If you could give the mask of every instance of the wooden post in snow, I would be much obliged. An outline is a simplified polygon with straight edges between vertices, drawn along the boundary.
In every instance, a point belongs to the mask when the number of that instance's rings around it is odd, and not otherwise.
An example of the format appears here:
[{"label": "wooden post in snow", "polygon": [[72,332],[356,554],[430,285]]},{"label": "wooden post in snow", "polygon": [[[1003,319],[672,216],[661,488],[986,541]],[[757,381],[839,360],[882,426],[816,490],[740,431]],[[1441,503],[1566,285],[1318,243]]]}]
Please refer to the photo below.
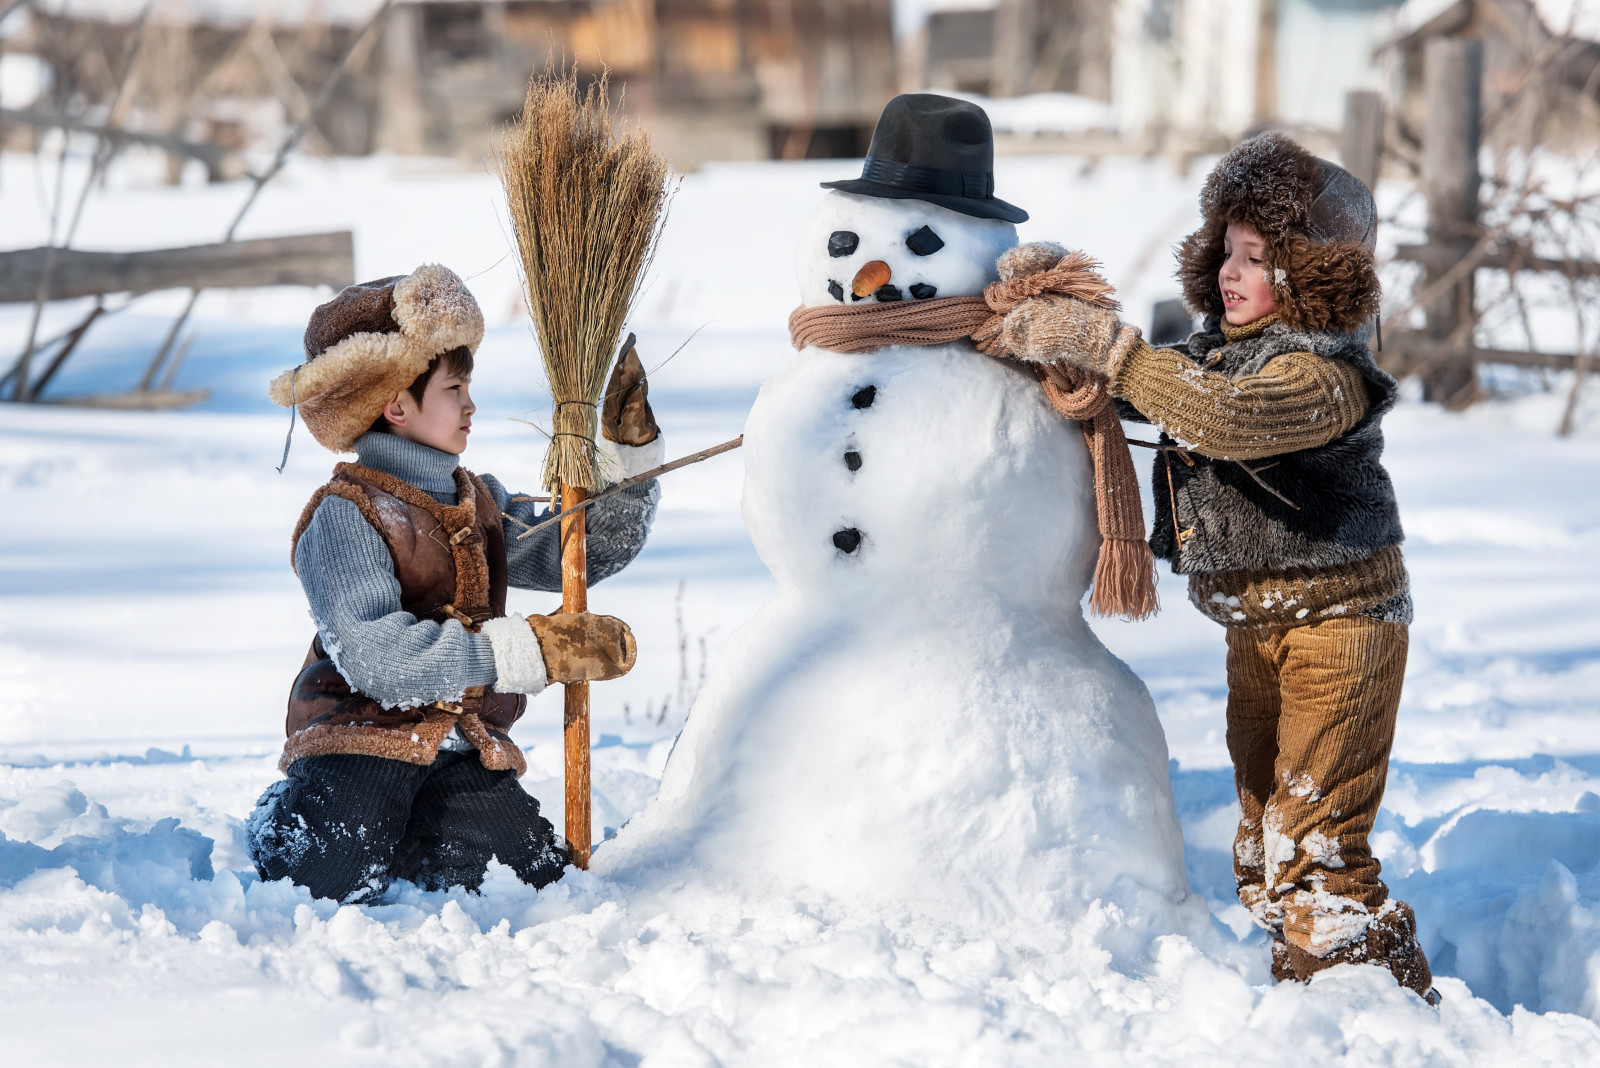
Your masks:
[{"label": "wooden post in snow", "polygon": [[[1423,181],[1428,205],[1427,232],[1429,244],[1448,251],[1447,263],[1429,267],[1425,285],[1433,282],[1470,251],[1478,236],[1480,171],[1478,163],[1481,119],[1482,41],[1442,37],[1428,42],[1425,57],[1425,99],[1427,112],[1423,148]],[[1422,374],[1425,399],[1456,405],[1470,402],[1476,382],[1476,366],[1470,354],[1475,320],[1473,271],[1425,307],[1426,337],[1440,347]]]}]

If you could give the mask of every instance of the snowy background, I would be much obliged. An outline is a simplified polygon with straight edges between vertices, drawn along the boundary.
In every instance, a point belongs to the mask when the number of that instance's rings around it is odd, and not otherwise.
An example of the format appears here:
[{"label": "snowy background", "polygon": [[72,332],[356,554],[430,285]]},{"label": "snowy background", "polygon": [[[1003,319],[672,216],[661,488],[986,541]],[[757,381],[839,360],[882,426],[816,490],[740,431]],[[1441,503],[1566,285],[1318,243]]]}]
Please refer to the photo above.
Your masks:
[{"label": "snowy background", "polygon": [[[289,289],[206,294],[176,387],[209,386],[213,399],[193,412],[155,414],[5,407],[0,413],[0,1026],[6,1063],[279,1063],[296,1053],[347,1064],[1058,1064],[1075,1050],[1094,1063],[1597,1063],[1600,1055],[1600,694],[1600,389],[1593,390],[1573,439],[1554,438],[1565,382],[1512,379],[1505,398],[1456,416],[1409,401],[1385,421],[1418,608],[1389,788],[1375,843],[1394,891],[1414,904],[1445,1002],[1437,1014],[1373,969],[1335,969],[1307,988],[1270,986],[1263,947],[1234,900],[1228,858],[1235,813],[1223,736],[1223,636],[1165,575],[1161,616],[1140,626],[1096,620],[1094,628],[1149,684],[1166,728],[1192,886],[1217,918],[1212,938],[1156,938],[1130,961],[1105,949],[1115,906],[1029,946],[944,938],[794,901],[686,894],[671,886],[615,886],[580,872],[538,894],[495,871],[482,895],[397,893],[383,906],[344,909],[256,879],[241,847],[242,820],[275,772],[286,690],[312,632],[288,563],[289,530],[333,460],[300,430],[284,475],[274,474],[288,420],[264,399],[267,378],[296,362],[305,314],[327,295]],[[646,365],[654,370],[651,397],[675,456],[736,436],[761,382],[787,359],[795,234],[820,197],[816,183],[854,170],[837,163],[712,165],[685,178],[636,321]],[[361,279],[441,261],[468,278],[491,320],[473,389],[480,407],[467,464],[529,489],[543,457],[538,433],[510,418],[548,419],[494,181],[443,162],[298,160],[267,190],[239,236],[353,228]],[[647,802],[705,666],[773,588],[740,523],[738,452],[670,476],[652,540],[636,565],[592,591],[592,608],[626,617],[640,636],[639,666],[627,679],[594,687],[597,839]],[[1058,239],[1101,256],[1134,321],[1175,292],[1169,248],[1195,224],[1194,197],[1209,160],[1180,175],[1156,160],[1000,159],[997,192],[1035,213],[1021,236]],[[131,249],[215,240],[245,194],[238,184],[163,190],[133,157],[90,199],[79,246]],[[149,297],[100,325],[49,391],[56,396],[132,385],[184,296]],[[47,181],[30,156],[0,157],[0,231],[11,248],[44,243]],[[538,698],[516,732],[529,757],[528,785],[560,826],[559,696]],[[20,347],[27,309],[0,307],[0,352]],[[52,307],[42,337],[67,326],[83,308]],[[513,609],[545,612],[556,598],[513,592]]]}]

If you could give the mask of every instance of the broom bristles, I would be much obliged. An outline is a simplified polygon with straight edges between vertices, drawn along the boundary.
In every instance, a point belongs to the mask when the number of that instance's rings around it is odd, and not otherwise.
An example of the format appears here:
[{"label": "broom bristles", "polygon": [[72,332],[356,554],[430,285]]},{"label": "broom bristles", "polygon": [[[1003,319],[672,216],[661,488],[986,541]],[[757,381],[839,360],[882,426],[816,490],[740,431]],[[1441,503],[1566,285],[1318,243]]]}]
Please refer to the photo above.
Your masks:
[{"label": "broom bristles", "polygon": [[575,66],[535,76],[529,83],[523,114],[505,129],[494,154],[494,164],[504,188],[517,242],[527,307],[536,331],[555,404],[544,476],[546,488],[555,491],[561,484],[595,491],[603,486],[594,451],[600,399],[616,343],[658,239],[668,197],[668,162],[651,151],[647,132],[612,113],[606,76],[580,91]]}]

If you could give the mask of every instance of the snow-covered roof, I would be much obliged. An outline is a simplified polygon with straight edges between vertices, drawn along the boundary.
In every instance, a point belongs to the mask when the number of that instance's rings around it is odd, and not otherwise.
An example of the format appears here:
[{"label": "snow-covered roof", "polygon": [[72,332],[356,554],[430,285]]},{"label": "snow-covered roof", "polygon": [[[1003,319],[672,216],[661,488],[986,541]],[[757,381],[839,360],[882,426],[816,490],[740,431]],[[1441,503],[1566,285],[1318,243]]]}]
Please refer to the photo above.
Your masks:
[{"label": "snow-covered roof", "polygon": [[[264,18],[281,25],[297,25],[313,20],[337,24],[364,23],[380,5],[380,0],[224,0],[155,0],[151,18],[164,21],[199,21],[217,25],[254,23]],[[130,22],[138,18],[148,0],[40,0],[39,9],[52,13],[117,22]]]},{"label": "snow-covered roof", "polygon": [[1000,99],[946,90],[931,90],[936,93],[975,103],[984,109],[995,132],[1029,136],[1045,134],[1116,130],[1116,113],[1111,105],[1101,101],[1069,93],[1052,92],[1029,94],[1017,97]]},{"label": "snow-covered roof", "polygon": [[[1570,31],[1575,37],[1592,40],[1600,40],[1600,0],[1529,0],[1542,21],[1550,31],[1560,34]],[[1395,15],[1395,27],[1397,36],[1403,37],[1419,30],[1436,17],[1461,4],[1465,0],[1409,0]]]},{"label": "snow-covered roof", "polygon": [[1534,5],[1546,27],[1555,33],[1570,33],[1576,37],[1591,40],[1600,40],[1600,0],[1534,0]]}]

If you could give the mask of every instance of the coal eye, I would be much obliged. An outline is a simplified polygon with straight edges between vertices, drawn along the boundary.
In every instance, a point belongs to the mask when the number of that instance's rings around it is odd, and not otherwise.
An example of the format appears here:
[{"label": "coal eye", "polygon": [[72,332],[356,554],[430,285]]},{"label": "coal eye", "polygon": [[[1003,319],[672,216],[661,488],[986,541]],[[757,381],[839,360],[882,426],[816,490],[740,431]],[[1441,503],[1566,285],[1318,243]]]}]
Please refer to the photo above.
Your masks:
[{"label": "coal eye", "polygon": [[928,256],[940,250],[944,245],[943,240],[929,227],[925,225],[906,238],[906,245],[913,253],[919,256]]},{"label": "coal eye", "polygon": [[836,258],[849,255],[857,249],[859,242],[858,236],[855,232],[841,230],[833,232],[828,239],[828,249],[830,256]]}]

